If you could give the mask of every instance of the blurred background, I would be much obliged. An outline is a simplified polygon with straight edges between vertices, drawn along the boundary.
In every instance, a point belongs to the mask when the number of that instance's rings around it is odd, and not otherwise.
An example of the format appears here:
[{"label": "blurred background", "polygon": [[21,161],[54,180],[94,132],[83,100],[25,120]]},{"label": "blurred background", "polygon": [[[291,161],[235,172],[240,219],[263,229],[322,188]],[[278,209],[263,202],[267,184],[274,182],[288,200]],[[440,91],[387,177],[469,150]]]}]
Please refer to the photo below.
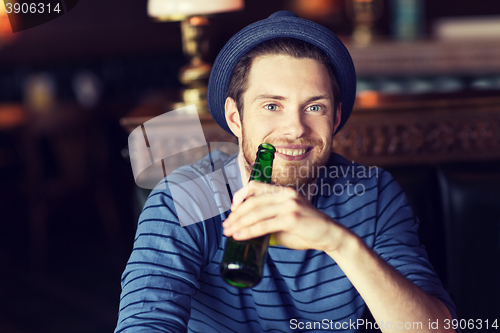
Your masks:
[{"label": "blurred background", "polygon": [[[23,26],[23,16],[8,16],[0,3],[0,333],[64,332],[112,332],[116,324],[121,276],[132,247],[136,223],[147,192],[135,185],[126,141],[131,130],[149,119],[179,106],[196,103],[207,141],[232,141],[206,113],[205,86],[211,63],[228,39],[245,26],[284,8],[331,28],[345,43],[353,56],[358,78],[357,101],[351,119],[335,139],[334,150],[354,161],[387,168],[401,184],[421,222],[420,236],[439,275],[456,302],[460,318],[494,321],[500,312],[500,219],[497,211],[500,203],[500,2],[496,0],[463,1],[393,0],[312,0],[182,1],[152,0],[148,1],[82,0],[67,13],[49,22],[13,34],[9,22]],[[161,131],[177,128],[176,122],[165,124]],[[166,150],[179,148],[174,141]]]}]

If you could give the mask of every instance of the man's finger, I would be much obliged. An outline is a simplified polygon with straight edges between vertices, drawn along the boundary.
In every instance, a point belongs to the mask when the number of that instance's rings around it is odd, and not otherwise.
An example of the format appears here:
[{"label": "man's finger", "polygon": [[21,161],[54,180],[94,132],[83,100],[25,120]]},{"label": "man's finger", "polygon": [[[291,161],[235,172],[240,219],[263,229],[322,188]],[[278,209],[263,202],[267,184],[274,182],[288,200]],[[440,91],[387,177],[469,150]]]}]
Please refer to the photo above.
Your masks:
[{"label": "man's finger", "polygon": [[224,228],[234,224],[235,222],[254,214],[257,211],[259,211],[266,207],[278,205],[277,207],[273,208],[278,213],[282,213],[283,209],[287,209],[288,206],[282,206],[290,199],[286,196],[271,196],[267,195],[255,196],[256,195],[247,197],[245,201],[240,204],[236,207],[232,207],[232,210],[229,216],[223,223]]},{"label": "man's finger", "polygon": [[[275,202],[273,203],[266,203],[266,205],[251,205],[255,208],[249,209],[245,209],[245,213],[236,215],[234,215],[236,212],[231,213],[232,216],[226,220],[223,224],[224,229],[224,233],[227,237],[238,231],[251,225],[259,223],[264,220],[271,219],[283,213],[283,208],[281,204]],[[242,206],[248,205],[248,201],[252,201],[255,197],[251,197]]]},{"label": "man's finger", "polygon": [[245,240],[254,238],[266,235],[275,232],[281,231],[278,225],[274,225],[274,223],[276,218],[272,218],[270,219],[262,220],[255,224],[248,226],[237,231],[231,236],[236,240]]},{"label": "man's finger", "polygon": [[254,195],[258,195],[264,191],[265,186],[270,186],[270,185],[260,182],[254,181],[250,181],[249,183],[245,185],[242,189],[238,190],[233,196],[233,201],[231,206],[231,210],[235,210],[243,201],[250,196]]},{"label": "man's finger", "polygon": [[238,206],[247,198],[248,192],[248,186],[245,186],[233,194],[233,200],[231,206],[231,210],[235,210],[237,206]]}]

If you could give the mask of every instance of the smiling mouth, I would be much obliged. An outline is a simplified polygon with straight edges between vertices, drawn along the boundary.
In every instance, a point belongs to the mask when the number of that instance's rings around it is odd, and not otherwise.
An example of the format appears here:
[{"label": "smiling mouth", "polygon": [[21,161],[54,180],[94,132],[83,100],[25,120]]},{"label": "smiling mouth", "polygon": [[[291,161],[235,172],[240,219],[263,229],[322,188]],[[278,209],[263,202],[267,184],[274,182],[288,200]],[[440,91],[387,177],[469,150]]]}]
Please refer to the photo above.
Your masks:
[{"label": "smiling mouth", "polygon": [[278,148],[276,151],[279,153],[289,156],[299,156],[304,154],[311,150],[313,148],[299,149],[282,149]]}]

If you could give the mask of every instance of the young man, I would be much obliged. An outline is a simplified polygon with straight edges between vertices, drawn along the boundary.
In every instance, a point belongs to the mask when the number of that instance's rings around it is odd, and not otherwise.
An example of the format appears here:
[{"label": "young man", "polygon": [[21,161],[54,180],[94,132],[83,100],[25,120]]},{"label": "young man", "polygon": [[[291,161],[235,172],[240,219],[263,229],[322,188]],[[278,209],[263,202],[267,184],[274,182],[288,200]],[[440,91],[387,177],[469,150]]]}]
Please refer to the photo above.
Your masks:
[{"label": "young man", "polygon": [[[240,153],[230,156],[215,151],[198,163],[183,169],[179,174],[195,173],[202,176],[214,171],[214,166],[222,165],[233,197],[231,209],[197,223],[182,227],[179,222],[169,184],[152,192],[140,217],[134,249],[123,276],[119,320],[116,332],[289,332],[297,330],[332,330],[355,331],[367,328],[362,314],[368,307],[382,331],[445,331],[447,321],[456,316],[454,306],[428,261],[425,251],[419,244],[416,234],[418,223],[401,189],[387,172],[349,162],[332,152],[332,138],[349,117],[355,97],[355,73],[349,53],[335,35],[319,25],[299,18],[289,12],[278,12],[243,29],[228,42],[217,58],[210,78],[208,100],[211,114],[220,125],[238,138]],[[262,280],[255,288],[239,289],[229,286],[220,277],[220,265],[227,237],[243,240],[271,233],[277,245],[269,248]],[[278,148],[273,168],[273,185],[247,181],[258,145],[264,141]],[[199,186],[209,186],[214,194],[224,192],[226,185],[208,181]]]}]

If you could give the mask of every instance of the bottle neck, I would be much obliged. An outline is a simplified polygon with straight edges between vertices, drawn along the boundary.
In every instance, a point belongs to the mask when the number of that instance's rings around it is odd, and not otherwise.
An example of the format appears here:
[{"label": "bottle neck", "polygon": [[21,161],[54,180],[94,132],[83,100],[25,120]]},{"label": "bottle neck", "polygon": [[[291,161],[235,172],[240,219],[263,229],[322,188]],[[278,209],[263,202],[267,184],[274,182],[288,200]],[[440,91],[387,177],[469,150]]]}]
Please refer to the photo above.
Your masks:
[{"label": "bottle neck", "polygon": [[256,158],[249,180],[253,180],[262,182],[270,184],[272,175],[272,168],[274,156],[274,152],[266,150],[259,150],[257,154]]}]

